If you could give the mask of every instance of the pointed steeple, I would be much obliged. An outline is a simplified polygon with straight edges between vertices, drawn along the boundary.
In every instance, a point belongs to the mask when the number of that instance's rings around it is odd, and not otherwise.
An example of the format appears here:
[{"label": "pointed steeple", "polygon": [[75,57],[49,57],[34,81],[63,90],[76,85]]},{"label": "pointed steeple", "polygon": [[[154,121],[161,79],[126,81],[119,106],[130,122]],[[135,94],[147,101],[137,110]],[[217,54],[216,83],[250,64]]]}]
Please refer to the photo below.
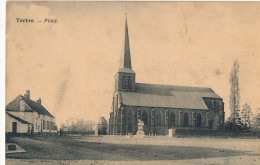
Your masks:
[{"label": "pointed steeple", "polygon": [[135,73],[132,69],[131,62],[130,50],[129,41],[128,30],[127,19],[126,17],[125,29],[124,48],[123,52],[120,59],[120,66],[114,78],[115,78],[115,91],[123,91],[134,92],[135,90]]},{"label": "pointed steeple", "polygon": [[123,55],[120,62],[120,68],[127,68],[132,69],[131,62],[130,48],[129,43],[128,27],[127,22],[127,18],[126,16],[125,31],[125,35],[124,46],[124,50]]}]

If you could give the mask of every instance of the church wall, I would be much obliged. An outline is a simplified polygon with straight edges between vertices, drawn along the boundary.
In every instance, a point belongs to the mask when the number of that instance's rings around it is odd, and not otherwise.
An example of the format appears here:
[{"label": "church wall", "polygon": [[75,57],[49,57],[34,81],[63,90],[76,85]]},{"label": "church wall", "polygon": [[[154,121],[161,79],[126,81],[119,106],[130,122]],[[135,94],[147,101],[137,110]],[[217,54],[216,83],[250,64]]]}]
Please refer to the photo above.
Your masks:
[{"label": "church wall", "polygon": [[208,119],[209,120],[208,127],[212,129],[219,129],[223,127],[224,125],[224,120],[225,116],[224,109],[224,104],[222,100],[223,99],[216,99],[208,98],[204,98],[204,100],[208,108],[209,108]]},{"label": "church wall", "polygon": [[118,91],[119,84],[118,83],[119,79],[118,81],[118,74],[116,74],[114,80],[115,78],[115,91]]},{"label": "church wall", "polygon": [[[125,134],[129,133],[136,134],[137,130],[137,124],[139,118],[145,122],[144,127],[144,131],[146,135],[151,135],[156,133],[158,135],[168,135],[168,129],[171,128],[176,129],[176,128],[199,129],[219,129],[224,122],[224,105],[222,101],[218,102],[216,101],[214,110],[210,105],[208,110],[196,110],[186,109],[164,108],[149,107],[127,106],[123,105],[122,107],[115,111],[115,114],[111,113],[110,119],[109,124],[110,122],[110,134],[116,133],[117,134]],[[184,115],[187,114],[188,118],[188,125],[184,125]],[[175,113],[175,121],[172,123],[170,123],[171,117],[171,113]],[[199,113],[201,116],[201,127],[198,126],[198,117]],[[146,123],[144,120],[143,113],[146,112]],[[161,116],[160,121],[162,122],[158,123],[158,116]],[[212,100],[208,99],[208,104],[211,104]],[[213,121],[212,126],[210,125],[210,121]],[[114,126],[114,120],[115,119],[116,123]],[[220,104],[217,107],[216,104]],[[122,109],[122,114],[120,113]],[[128,115],[131,114],[131,117]]]},{"label": "church wall", "polygon": [[[202,129],[207,127],[207,123],[206,119],[208,110],[196,110],[184,109],[162,108],[146,107],[124,106],[123,107],[123,117],[124,115],[123,122],[123,134],[131,133],[136,135],[137,129],[138,118],[145,122],[144,127],[144,131],[146,135],[152,134],[161,135],[167,135],[168,133],[168,129],[171,128],[177,128],[184,127],[184,114],[186,113],[188,116],[188,126],[185,127],[188,128],[193,128]],[[173,126],[169,125],[170,115],[173,112],[175,115],[175,121]],[[201,116],[201,127],[197,128],[196,118],[199,113]],[[146,122],[143,116],[142,116],[144,112],[145,111],[147,115]],[[120,134],[120,130],[116,132]],[[160,118],[158,117],[161,116]]]}]

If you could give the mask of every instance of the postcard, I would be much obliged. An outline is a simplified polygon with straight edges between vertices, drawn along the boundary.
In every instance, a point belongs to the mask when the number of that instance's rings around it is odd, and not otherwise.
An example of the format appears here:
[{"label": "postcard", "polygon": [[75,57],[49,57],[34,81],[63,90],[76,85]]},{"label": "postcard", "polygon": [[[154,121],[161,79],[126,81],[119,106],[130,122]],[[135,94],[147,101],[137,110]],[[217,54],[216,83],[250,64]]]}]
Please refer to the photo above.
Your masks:
[{"label": "postcard", "polygon": [[260,2],[140,2],[115,1],[105,2],[83,1],[47,1],[43,2],[17,1],[7,1],[6,6],[6,38],[5,127],[5,164],[259,164],[260,160],[260,82],[260,18]]}]

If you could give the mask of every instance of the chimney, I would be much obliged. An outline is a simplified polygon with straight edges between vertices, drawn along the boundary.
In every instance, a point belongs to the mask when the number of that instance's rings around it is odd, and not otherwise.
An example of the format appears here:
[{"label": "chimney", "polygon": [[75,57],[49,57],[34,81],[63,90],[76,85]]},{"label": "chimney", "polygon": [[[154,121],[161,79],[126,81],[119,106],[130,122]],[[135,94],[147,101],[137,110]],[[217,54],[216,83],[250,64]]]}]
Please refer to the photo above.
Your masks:
[{"label": "chimney", "polygon": [[40,97],[37,101],[37,103],[41,104],[41,99]]},{"label": "chimney", "polygon": [[30,99],[30,90],[26,90],[26,94],[24,94],[24,98],[25,97],[29,99]]}]

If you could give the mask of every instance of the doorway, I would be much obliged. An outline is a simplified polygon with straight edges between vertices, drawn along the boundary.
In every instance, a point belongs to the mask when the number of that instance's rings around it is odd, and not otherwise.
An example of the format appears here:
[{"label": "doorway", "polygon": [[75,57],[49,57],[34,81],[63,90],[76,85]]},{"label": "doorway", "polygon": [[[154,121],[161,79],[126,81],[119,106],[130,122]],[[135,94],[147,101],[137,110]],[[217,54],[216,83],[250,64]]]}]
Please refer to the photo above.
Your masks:
[{"label": "doorway", "polygon": [[17,122],[12,122],[12,133],[15,134],[17,133]]}]

